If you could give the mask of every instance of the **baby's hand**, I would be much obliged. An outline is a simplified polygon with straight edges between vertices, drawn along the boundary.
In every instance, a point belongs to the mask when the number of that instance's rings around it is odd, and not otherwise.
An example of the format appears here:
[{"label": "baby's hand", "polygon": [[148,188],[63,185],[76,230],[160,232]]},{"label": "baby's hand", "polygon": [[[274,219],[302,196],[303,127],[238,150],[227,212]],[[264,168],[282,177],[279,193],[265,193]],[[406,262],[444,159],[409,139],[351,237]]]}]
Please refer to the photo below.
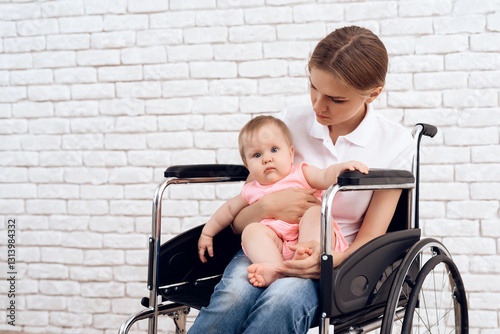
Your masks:
[{"label": "baby's hand", "polygon": [[361,173],[368,174],[369,170],[369,168],[364,164],[358,161],[356,161],[352,160],[344,163],[341,163],[341,172],[347,170],[353,171],[357,170],[361,172]]},{"label": "baby's hand", "polygon": [[199,239],[198,244],[198,252],[201,262],[206,263],[207,261],[206,257],[205,256],[205,252],[208,251],[209,256],[213,258],[213,238],[202,233]]}]

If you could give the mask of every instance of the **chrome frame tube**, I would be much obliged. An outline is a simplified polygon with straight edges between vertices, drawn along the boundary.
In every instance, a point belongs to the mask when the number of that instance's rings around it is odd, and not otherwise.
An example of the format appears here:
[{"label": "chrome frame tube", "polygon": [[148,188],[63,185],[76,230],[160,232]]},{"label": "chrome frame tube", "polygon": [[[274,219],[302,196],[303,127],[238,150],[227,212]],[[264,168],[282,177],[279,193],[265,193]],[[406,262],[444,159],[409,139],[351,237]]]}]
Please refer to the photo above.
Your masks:
[{"label": "chrome frame tube", "polygon": [[159,313],[158,300],[158,291],[157,287],[159,266],[158,262],[161,243],[161,205],[163,194],[167,186],[174,183],[175,179],[167,178],[156,188],[153,200],[152,213],[152,227],[153,249],[153,260],[152,267],[153,265],[152,285],[147,287],[150,290],[149,307],[153,312],[149,319],[148,328],[148,334],[157,334],[157,320]]},{"label": "chrome frame tube", "polygon": [[[154,308],[149,307],[144,309],[129,317],[121,326],[117,334],[127,334],[135,322],[146,319],[152,317],[154,313]],[[158,307],[159,315],[167,315],[171,317],[180,312],[187,314],[190,308],[187,306],[174,303],[168,304],[160,304]],[[185,324],[179,324],[179,319],[174,319],[176,325],[180,330],[177,332],[183,333],[182,328]]]},{"label": "chrome frame tube", "polygon": [[[340,187],[337,183],[328,188],[323,198],[321,209],[321,231],[320,235],[321,245],[321,256],[325,255],[332,255],[331,246],[332,216],[331,208],[333,200],[335,196],[340,189]],[[321,321],[319,326],[319,330],[320,334],[329,333],[329,329],[330,321],[329,317],[322,316]]]},{"label": "chrome frame tube", "polygon": [[149,308],[147,309],[143,309],[127,319],[121,326],[118,332],[118,334],[127,334],[130,329],[135,322],[148,318],[154,313],[154,310],[153,310]]},{"label": "chrome frame tube", "polygon": [[423,125],[417,125],[412,129],[412,133],[415,149],[412,165],[412,172],[415,178],[415,189],[411,190],[410,205],[410,228],[413,229],[416,227],[416,213],[418,210],[418,204],[417,191],[416,187],[418,187],[419,177],[419,150],[421,135],[422,130],[423,132]]},{"label": "chrome frame tube", "polygon": [[411,189],[414,187],[414,183],[401,183],[403,184],[399,184],[377,185],[362,185],[344,186],[340,187],[340,191],[349,191],[370,190],[378,190],[399,189]]},{"label": "chrome frame tube", "polygon": [[[378,319],[378,320],[372,322],[368,322],[348,329],[341,332],[341,333],[352,334],[357,333],[355,334],[360,334],[369,332],[374,331],[381,328],[382,326],[382,319]],[[404,318],[406,309],[403,309],[396,311],[394,319],[395,322]]]},{"label": "chrome frame tube", "polygon": [[321,209],[321,231],[320,235],[321,241],[321,254],[331,255],[332,253],[330,245],[331,245],[331,236],[332,226],[331,222],[332,218],[332,203],[335,196],[340,189],[340,185],[336,184],[329,187],[326,192],[323,199]]}]

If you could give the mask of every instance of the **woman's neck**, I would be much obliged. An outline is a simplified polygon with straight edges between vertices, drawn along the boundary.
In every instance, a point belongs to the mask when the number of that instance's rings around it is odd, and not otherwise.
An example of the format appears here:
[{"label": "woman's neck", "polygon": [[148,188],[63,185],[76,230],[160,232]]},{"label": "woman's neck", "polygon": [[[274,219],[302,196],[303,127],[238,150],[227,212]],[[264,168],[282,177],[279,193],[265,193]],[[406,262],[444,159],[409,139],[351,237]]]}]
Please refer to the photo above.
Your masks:
[{"label": "woman's neck", "polygon": [[332,125],[328,125],[330,138],[335,146],[338,137],[347,135],[355,130],[363,120],[367,112],[367,106],[365,103],[362,108],[363,110],[357,113],[355,116],[348,120],[339,124]]}]

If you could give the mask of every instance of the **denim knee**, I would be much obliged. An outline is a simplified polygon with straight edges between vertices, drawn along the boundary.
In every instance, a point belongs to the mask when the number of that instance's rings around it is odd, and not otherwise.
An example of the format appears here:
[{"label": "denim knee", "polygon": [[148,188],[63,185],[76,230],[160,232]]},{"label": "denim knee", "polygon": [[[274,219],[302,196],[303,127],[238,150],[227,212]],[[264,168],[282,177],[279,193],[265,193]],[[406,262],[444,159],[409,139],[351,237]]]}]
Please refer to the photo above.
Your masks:
[{"label": "denim knee", "polygon": [[189,333],[198,333],[202,334],[209,333],[239,333],[244,322],[247,317],[251,307],[262,292],[262,289],[256,288],[248,282],[247,273],[246,269],[251,263],[241,250],[233,259],[227,267],[220,282],[216,287],[209,304],[206,308],[202,308]]},{"label": "denim knee", "polygon": [[314,321],[317,316],[318,304],[318,282],[312,280],[296,278],[283,278],[272,283],[261,295],[251,310],[244,327],[244,333],[260,333],[264,332],[275,333],[306,333]]}]

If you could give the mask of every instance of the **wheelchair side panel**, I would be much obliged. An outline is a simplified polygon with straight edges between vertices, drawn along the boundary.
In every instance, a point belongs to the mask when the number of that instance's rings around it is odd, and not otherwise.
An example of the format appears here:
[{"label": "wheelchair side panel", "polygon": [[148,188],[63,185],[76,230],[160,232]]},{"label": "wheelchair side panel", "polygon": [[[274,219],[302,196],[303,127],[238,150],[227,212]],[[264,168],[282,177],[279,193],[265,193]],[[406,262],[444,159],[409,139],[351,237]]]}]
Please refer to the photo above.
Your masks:
[{"label": "wheelchair side panel", "polygon": [[351,313],[366,308],[386,302],[388,290],[400,264],[407,251],[420,239],[420,229],[409,230],[389,233],[373,240],[361,248],[343,263],[334,270],[333,277],[333,283],[334,289],[331,301],[331,312],[330,317]]}]

